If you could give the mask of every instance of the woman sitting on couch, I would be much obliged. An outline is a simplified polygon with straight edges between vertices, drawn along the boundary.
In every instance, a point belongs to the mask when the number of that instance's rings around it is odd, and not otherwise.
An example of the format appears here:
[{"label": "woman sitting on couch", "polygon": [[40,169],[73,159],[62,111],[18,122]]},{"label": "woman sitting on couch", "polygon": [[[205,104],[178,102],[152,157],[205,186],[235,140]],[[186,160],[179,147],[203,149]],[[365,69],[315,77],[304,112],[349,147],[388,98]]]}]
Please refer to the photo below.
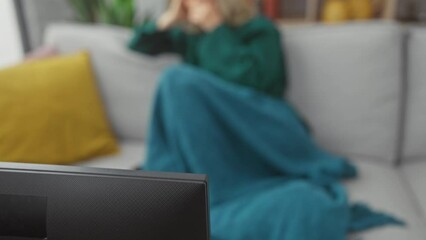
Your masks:
[{"label": "woman sitting on couch", "polygon": [[[345,190],[338,182],[342,178],[355,177],[356,169],[344,159],[328,153],[317,147],[297,114],[283,98],[286,82],[282,45],[279,32],[273,23],[258,14],[255,0],[172,0],[168,10],[157,21],[144,25],[137,29],[130,43],[130,49],[146,54],[176,53],[181,55],[185,64],[172,67],[166,70],[160,81],[153,112],[148,144],[147,162],[143,169],[153,171],[164,171],[208,174],[211,199],[211,216],[212,240],[245,240],[249,239],[264,240],[343,240],[349,230],[357,230],[394,221],[383,215],[376,215],[361,206],[354,208],[349,207]],[[362,210],[361,214],[353,215],[357,210]]]}]

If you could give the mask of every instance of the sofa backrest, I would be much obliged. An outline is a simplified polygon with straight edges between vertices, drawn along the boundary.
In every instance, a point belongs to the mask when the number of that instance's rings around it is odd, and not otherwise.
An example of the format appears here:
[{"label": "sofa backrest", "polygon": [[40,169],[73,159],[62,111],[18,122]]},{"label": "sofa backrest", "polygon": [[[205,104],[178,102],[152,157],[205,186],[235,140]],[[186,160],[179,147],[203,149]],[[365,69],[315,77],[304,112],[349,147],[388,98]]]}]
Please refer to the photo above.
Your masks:
[{"label": "sofa backrest", "polygon": [[408,83],[406,116],[404,129],[405,129],[403,145],[403,162],[411,161],[426,160],[426,29],[423,27],[413,27],[409,29],[408,48],[408,58],[407,67]]},{"label": "sofa backrest", "polygon": [[76,51],[86,50],[90,51],[92,61],[106,109],[113,128],[116,134],[120,139],[133,140],[144,140],[149,122],[150,110],[151,101],[154,95],[157,80],[164,68],[178,61],[176,57],[166,57],[156,58],[144,56],[132,52],[126,48],[127,43],[131,34],[129,29],[107,26],[96,26],[72,24],[56,24],[49,27],[45,37],[45,42],[56,47],[62,53],[68,53]]},{"label": "sofa backrest", "polygon": [[[352,158],[366,158],[391,163],[397,159],[399,146],[401,117],[403,61],[402,53],[403,31],[398,25],[382,23],[374,24],[354,24],[335,26],[317,26],[291,27],[283,29],[283,42],[286,54],[290,84],[288,97],[312,126],[314,134],[319,144],[330,151]],[[109,27],[68,24],[57,24],[50,27],[47,33],[46,42],[57,46],[64,53],[85,49],[90,50],[94,66],[112,125],[119,138],[143,140],[149,119],[151,101],[155,91],[156,81],[164,68],[179,60],[169,56],[154,58],[130,52],[125,46],[131,34],[128,29]]]},{"label": "sofa backrest", "polygon": [[289,98],[313,127],[314,134],[320,145],[333,152],[352,158],[365,158],[392,163],[398,158],[398,145],[399,147],[403,75],[403,30],[397,25],[385,23],[362,23],[349,25],[289,27],[283,29],[283,40],[285,48],[290,84]]}]

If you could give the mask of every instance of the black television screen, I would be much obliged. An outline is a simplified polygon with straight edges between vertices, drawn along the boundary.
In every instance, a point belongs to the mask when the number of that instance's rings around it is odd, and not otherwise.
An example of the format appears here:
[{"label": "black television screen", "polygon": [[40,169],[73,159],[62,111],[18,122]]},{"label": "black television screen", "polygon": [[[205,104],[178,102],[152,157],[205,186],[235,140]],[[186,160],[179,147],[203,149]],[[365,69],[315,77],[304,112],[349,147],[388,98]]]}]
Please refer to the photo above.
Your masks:
[{"label": "black television screen", "polygon": [[209,221],[207,179],[204,175],[157,173],[58,166],[0,163],[0,240],[46,239],[51,240],[161,240],[170,239],[203,240],[209,239]]}]

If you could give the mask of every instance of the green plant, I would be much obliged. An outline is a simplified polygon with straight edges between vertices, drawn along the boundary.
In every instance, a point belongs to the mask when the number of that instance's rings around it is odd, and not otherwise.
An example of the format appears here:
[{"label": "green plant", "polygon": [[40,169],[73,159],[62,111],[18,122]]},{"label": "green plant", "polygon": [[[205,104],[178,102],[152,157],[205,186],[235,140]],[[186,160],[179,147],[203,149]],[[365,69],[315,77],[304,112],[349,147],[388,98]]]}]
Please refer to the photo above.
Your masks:
[{"label": "green plant", "polygon": [[93,23],[103,23],[117,25],[122,26],[131,27],[135,25],[135,21],[136,11],[134,0],[68,0],[70,4],[73,8],[79,21]]},{"label": "green plant", "polygon": [[114,0],[109,2],[105,1],[100,1],[99,7],[97,13],[99,18],[98,19],[100,22],[105,23],[116,25],[131,27],[135,24],[134,23],[136,13],[134,4],[134,0]]},{"label": "green plant", "polygon": [[93,0],[68,0],[68,2],[73,9],[75,13],[77,20],[81,21],[82,22],[88,22],[92,23],[96,22],[95,8],[96,10],[98,6],[98,2],[97,0],[91,1]]}]

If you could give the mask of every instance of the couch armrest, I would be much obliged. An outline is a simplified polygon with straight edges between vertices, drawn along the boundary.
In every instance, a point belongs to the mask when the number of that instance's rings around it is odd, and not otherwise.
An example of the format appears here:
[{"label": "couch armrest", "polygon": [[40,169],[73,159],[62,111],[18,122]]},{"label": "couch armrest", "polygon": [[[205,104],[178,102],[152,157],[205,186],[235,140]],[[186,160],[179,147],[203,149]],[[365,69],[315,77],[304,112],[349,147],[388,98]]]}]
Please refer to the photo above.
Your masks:
[{"label": "couch armrest", "polygon": [[93,66],[108,114],[112,125],[118,137],[129,140],[143,140],[145,135],[150,113],[151,102],[153,97],[157,81],[163,69],[170,65],[178,62],[177,56],[170,56],[152,57],[133,52],[127,49],[127,43],[131,35],[131,31],[125,28],[100,25],[88,25],[64,23],[49,25],[45,37],[45,44],[53,46],[61,53],[68,53],[82,50],[86,50],[90,52]]}]

